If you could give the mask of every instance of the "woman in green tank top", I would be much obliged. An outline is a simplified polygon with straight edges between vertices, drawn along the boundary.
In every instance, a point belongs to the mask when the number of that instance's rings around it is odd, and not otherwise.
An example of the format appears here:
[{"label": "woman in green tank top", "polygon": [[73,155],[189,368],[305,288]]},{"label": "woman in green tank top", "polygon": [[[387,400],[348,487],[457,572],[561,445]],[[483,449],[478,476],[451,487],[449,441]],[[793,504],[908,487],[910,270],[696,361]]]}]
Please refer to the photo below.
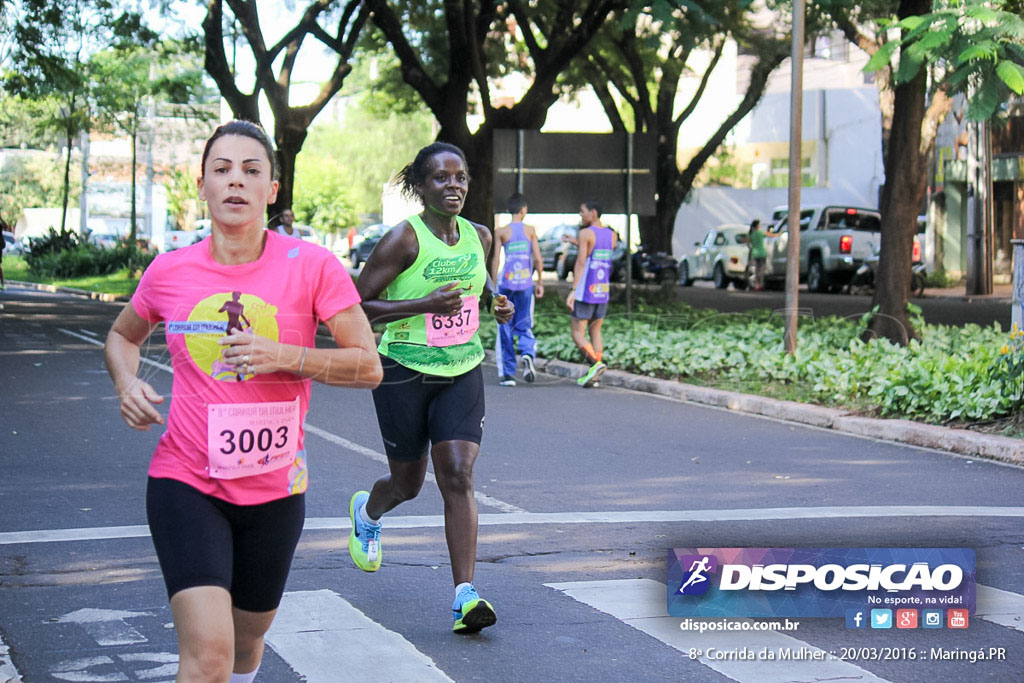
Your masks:
[{"label": "woman in green tank top", "polygon": [[[473,466],[478,455],[484,417],[483,380],[479,365],[484,356],[478,333],[481,314],[488,310],[494,288],[485,270],[492,239],[489,229],[460,217],[470,183],[465,156],[459,148],[445,143],[435,143],[423,149],[397,177],[405,194],[422,202],[425,211],[400,223],[382,238],[370,255],[356,284],[369,321],[388,325],[378,348],[386,376],[373,397],[389,465],[389,474],[376,481],[370,492],[358,491],[351,499],[349,509],[352,526],[348,548],[357,567],[375,572],[381,563],[380,516],[417,495],[425,479],[428,451],[444,502],[445,528],[456,595],[452,608],[453,632],[470,634],[496,622],[493,606],[480,598],[473,586],[477,541],[477,514],[473,483]],[[493,313],[499,324],[510,321],[514,309],[504,296],[493,297]]]}]

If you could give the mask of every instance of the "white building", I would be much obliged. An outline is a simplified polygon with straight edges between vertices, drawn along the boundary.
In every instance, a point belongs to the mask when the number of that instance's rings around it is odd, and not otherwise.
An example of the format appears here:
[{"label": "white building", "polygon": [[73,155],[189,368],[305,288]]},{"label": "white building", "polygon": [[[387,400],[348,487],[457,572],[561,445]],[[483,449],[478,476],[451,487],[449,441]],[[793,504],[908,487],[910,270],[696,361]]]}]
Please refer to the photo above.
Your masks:
[{"label": "white building", "polygon": [[[876,87],[862,71],[868,56],[837,34],[817,40],[814,57],[805,55],[803,105],[802,166],[803,186],[800,199],[803,204],[839,204],[876,208],[884,173],[881,143],[881,118]],[[754,217],[767,221],[775,208],[788,203],[788,191],[791,61],[787,59],[773,74],[761,102],[732,130],[724,146],[738,171],[731,185],[707,185],[694,190],[677,214],[674,235],[675,254],[685,253],[711,228],[724,223],[749,223]],[[738,54],[734,44],[726,48],[699,106],[686,123],[681,136],[680,162],[683,166],[743,98],[753,57]],[[696,77],[682,89],[681,100],[686,103],[696,84]]]}]

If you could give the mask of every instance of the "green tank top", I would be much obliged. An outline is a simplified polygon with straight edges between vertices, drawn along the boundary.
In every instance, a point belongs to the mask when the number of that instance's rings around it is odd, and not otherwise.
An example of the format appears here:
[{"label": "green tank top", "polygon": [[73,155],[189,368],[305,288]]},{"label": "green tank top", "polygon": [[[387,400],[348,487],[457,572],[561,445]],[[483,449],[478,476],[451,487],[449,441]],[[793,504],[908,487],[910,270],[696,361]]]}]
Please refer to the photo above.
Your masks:
[{"label": "green tank top", "polygon": [[476,367],[485,358],[479,335],[479,304],[486,282],[485,256],[477,230],[469,221],[456,216],[460,237],[456,245],[450,246],[434,235],[419,216],[415,215],[407,219],[417,235],[419,252],[415,262],[395,278],[384,291],[382,298],[392,301],[422,298],[448,283],[458,281],[457,287],[462,288],[463,310],[459,316],[421,314],[388,323],[378,348],[380,353],[411,369],[428,374],[450,377],[462,374]]}]

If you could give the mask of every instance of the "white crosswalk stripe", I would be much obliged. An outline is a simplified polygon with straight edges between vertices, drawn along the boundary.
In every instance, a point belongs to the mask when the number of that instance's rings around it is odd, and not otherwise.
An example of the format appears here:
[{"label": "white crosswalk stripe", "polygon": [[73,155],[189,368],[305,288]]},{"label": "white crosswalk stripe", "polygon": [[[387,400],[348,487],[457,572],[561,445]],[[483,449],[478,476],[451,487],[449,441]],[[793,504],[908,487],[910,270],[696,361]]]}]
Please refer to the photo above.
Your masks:
[{"label": "white crosswalk stripe", "polygon": [[[376,623],[331,590],[285,592],[285,594],[271,628],[266,637],[267,644],[300,675],[309,683],[334,683],[342,678],[365,678],[382,681],[451,681],[430,658],[420,652],[402,636]],[[360,670],[364,663],[371,663],[365,671]],[[340,671],[349,671],[341,677]]]},{"label": "white crosswalk stripe", "polygon": [[976,613],[974,617],[1024,632],[1024,596],[992,587],[978,585],[976,596]]},{"label": "white crosswalk stripe", "polygon": [[[821,650],[789,635],[773,631],[719,631],[700,633],[680,630],[680,619],[666,616],[666,585],[648,578],[619,580],[589,581],[544,584],[614,617],[687,655],[693,647],[706,653],[709,648],[722,652],[747,648],[756,652],[766,647],[777,652],[782,650],[816,652]],[[782,683],[792,681],[796,673],[803,680],[836,680],[878,683],[887,681],[854,664],[837,660],[813,660],[787,661],[785,667],[766,667],[764,662],[756,659],[716,661],[698,657],[696,661],[735,681],[766,683]]]}]

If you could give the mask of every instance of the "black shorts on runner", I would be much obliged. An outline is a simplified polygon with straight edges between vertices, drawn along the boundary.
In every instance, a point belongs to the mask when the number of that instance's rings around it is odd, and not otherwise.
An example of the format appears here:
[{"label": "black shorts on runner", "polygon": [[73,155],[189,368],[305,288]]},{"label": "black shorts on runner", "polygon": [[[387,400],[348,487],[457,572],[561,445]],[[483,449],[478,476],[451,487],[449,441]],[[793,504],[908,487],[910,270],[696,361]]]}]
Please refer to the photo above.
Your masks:
[{"label": "black shorts on runner", "polygon": [[169,597],[184,589],[200,586],[219,586],[230,592],[234,607],[251,612],[267,612],[277,608],[281,600],[295,549],[302,531],[305,512],[304,493],[256,505],[236,505],[202,493],[188,484],[171,479],[149,477],[147,489],[147,515],[151,534]]},{"label": "black shorts on runner", "polygon": [[445,377],[425,374],[408,368],[382,355],[383,380],[372,393],[385,451],[389,459],[408,462],[426,458],[430,445],[446,441],[466,441],[479,444],[482,437],[485,408],[482,370],[479,365],[464,374],[454,377]]},{"label": "black shorts on runner", "polygon": [[608,305],[607,303],[588,303],[576,300],[571,315],[572,318],[594,321],[606,317]]}]

